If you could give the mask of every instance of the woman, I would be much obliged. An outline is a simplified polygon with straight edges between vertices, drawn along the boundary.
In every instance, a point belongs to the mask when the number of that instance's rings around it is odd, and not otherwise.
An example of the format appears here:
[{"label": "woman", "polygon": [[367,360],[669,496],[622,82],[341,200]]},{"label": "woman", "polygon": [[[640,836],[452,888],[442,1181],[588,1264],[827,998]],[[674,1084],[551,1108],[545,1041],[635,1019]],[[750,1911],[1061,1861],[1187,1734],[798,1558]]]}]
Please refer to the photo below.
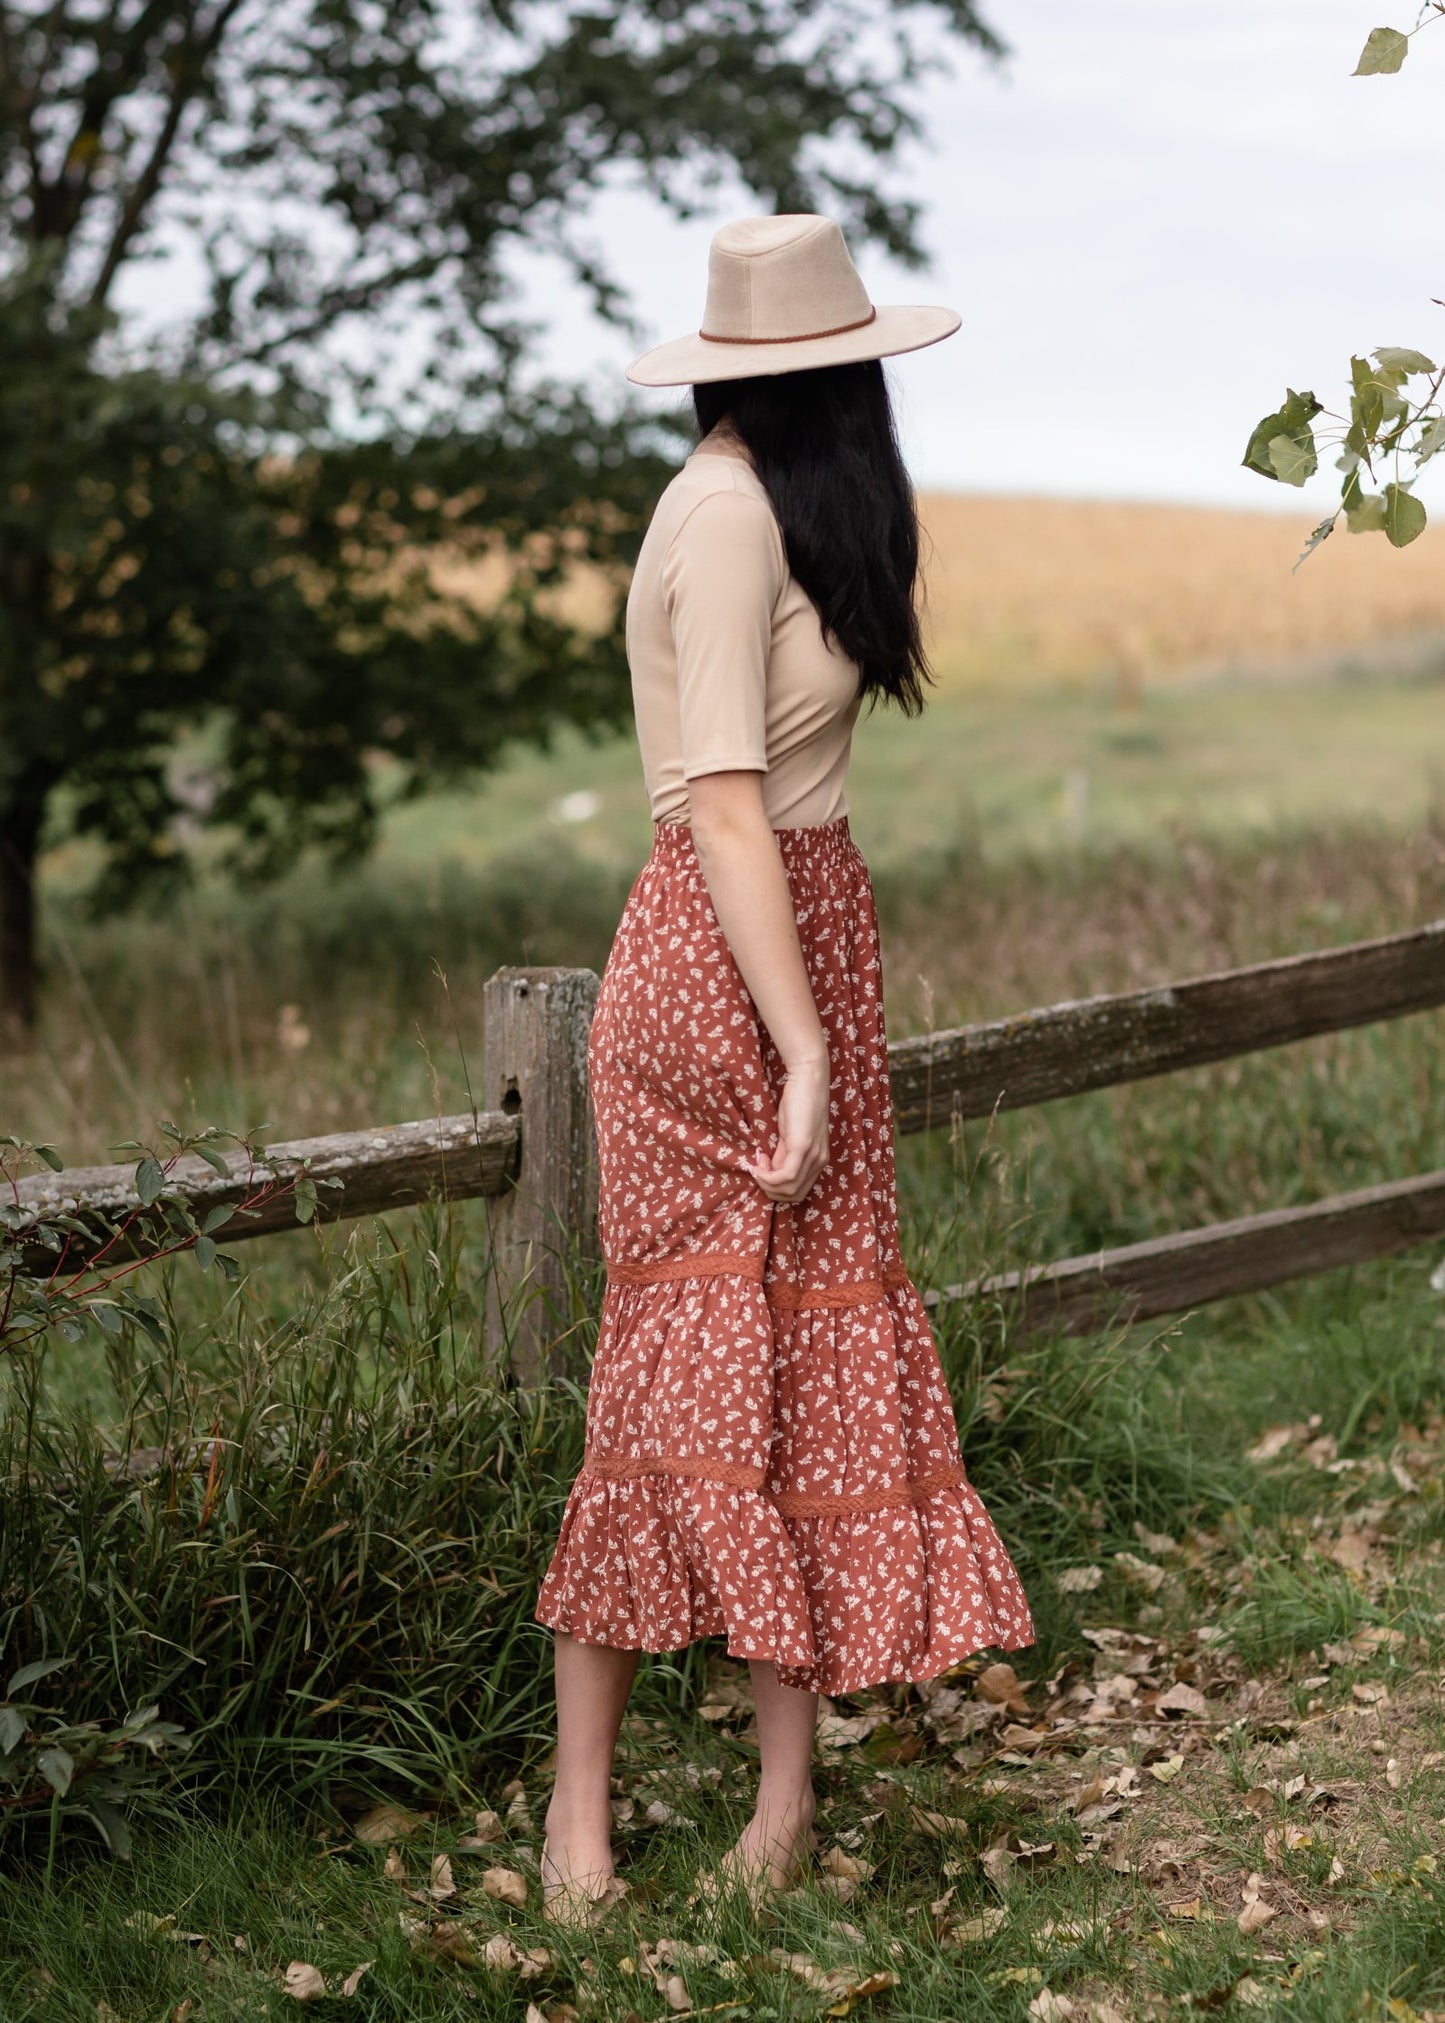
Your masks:
[{"label": "woman", "polygon": [[610,1769],[639,1650],[670,1651],[712,1634],[751,1666],[762,1765],[756,1812],[723,1868],[749,1889],[785,1886],[811,1841],[810,1762],[818,1695],[934,1676],[980,1648],[1031,1643],[1031,1616],[1014,1568],[963,1472],[952,1408],[922,1304],[900,1257],[877,927],[867,869],[849,834],[843,783],[862,699],[920,710],[927,671],[916,608],[918,528],[879,360],[947,337],[960,319],[943,308],[873,308],[834,221],[805,215],[741,220],[714,236],[703,329],[651,352],[627,369],[640,385],[691,385],[701,440],[656,507],[628,594],[627,637],[640,750],[655,824],[653,853],[632,889],[606,969],[589,1042],[608,1285],[588,1404],[587,1448],[537,1610],[556,1633],[558,1745],[544,1856],[544,1892],[553,1915],[587,1917],[620,1892],[610,1849]]}]

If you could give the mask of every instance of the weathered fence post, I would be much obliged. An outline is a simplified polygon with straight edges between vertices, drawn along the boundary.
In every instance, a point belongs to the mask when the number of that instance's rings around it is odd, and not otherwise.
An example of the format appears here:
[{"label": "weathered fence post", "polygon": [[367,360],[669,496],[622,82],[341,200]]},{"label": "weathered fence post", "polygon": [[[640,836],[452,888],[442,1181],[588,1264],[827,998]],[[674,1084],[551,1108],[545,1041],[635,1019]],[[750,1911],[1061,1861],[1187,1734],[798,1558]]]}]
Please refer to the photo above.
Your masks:
[{"label": "weathered fence post", "polygon": [[600,980],[590,969],[556,967],[504,967],[484,985],[484,1109],[520,1116],[520,1165],[513,1183],[493,1205],[494,1265],[488,1289],[487,1328],[490,1340],[500,1342],[507,1329],[515,1372],[522,1383],[536,1383],[579,1362],[566,1341],[567,1248],[587,1258],[596,1256],[597,1173],[594,1131],[587,1075],[587,1040]]}]

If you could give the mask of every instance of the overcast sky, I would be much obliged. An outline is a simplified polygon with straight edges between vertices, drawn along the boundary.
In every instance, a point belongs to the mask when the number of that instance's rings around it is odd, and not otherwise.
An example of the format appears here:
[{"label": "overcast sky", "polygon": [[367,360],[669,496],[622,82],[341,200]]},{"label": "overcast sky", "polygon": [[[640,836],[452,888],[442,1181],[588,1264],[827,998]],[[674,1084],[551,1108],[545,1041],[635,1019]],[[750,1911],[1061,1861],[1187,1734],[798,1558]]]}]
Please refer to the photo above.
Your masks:
[{"label": "overcast sky", "polygon": [[[894,368],[911,467],[922,486],[1301,506],[1301,498],[1238,469],[1247,429],[1282,397],[1286,380],[1336,404],[1350,352],[1392,342],[1445,353],[1445,257],[1445,21],[1424,30],[1399,77],[1355,79],[1349,74],[1372,25],[1413,26],[1415,0],[989,0],[988,15],[1014,49],[1002,73],[961,50],[922,95],[927,141],[911,149],[894,179],[922,199],[933,271],[920,277],[855,248],[875,300],[946,302],[965,317],[960,334]],[[636,299],[648,345],[698,327],[709,239],[719,221],[754,206],[734,192],[705,223],[671,224],[645,199],[617,191],[598,205],[593,234]],[[523,264],[528,306],[556,317],[558,333],[538,358],[550,370],[615,374],[634,348],[615,333],[578,323],[576,303],[544,258]],[[1325,510],[1331,490],[1318,478],[1303,499]]]}]

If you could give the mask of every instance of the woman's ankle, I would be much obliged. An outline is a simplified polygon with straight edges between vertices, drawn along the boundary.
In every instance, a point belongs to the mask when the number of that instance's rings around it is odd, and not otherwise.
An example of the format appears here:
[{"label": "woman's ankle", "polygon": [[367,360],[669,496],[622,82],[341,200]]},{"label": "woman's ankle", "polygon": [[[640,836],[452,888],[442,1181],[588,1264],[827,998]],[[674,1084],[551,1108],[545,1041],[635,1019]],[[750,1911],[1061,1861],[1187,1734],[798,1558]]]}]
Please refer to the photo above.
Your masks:
[{"label": "woman's ankle", "polygon": [[544,1831],[548,1840],[557,1842],[583,1838],[610,1842],[613,1821],[609,1798],[592,1793],[573,1793],[554,1789],[544,1816]]},{"label": "woman's ankle", "polygon": [[782,1788],[760,1785],[756,1798],[754,1817],[760,1823],[766,1823],[770,1829],[786,1837],[805,1838],[812,1830],[816,1814],[816,1796],[811,1786]]}]

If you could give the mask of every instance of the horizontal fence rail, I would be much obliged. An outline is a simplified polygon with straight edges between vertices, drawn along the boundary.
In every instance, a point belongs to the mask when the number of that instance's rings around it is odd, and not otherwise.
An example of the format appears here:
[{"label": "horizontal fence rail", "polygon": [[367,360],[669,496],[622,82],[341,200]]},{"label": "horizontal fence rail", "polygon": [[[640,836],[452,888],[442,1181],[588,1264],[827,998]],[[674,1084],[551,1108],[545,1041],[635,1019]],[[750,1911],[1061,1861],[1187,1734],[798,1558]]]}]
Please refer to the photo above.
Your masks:
[{"label": "horizontal fence rail", "polygon": [[[325,1222],[417,1205],[440,1193],[455,1199],[502,1194],[517,1169],[521,1139],[520,1118],[502,1113],[485,1113],[398,1124],[274,1145],[253,1165],[245,1153],[220,1153],[229,1171],[223,1176],[199,1156],[178,1158],[169,1169],[166,1188],[185,1197],[199,1221],[218,1206],[234,1207],[251,1198],[268,1177],[287,1182],[306,1172],[319,1186],[314,1219]],[[116,1221],[140,1210],[132,1164],[46,1173],[19,1182],[19,1205],[40,1215],[82,1216],[88,1208]],[[223,1247],[297,1226],[293,1198],[288,1188],[214,1232]],[[107,1239],[103,1234],[91,1240],[71,1232],[65,1268],[77,1272]],[[54,1271],[54,1254],[36,1248],[26,1258],[34,1271]]]},{"label": "horizontal fence rail", "polygon": [[1065,1003],[984,1024],[890,1044],[890,1073],[897,1130],[906,1134],[1015,1109],[1211,1063],[1345,1029],[1445,1005],[1445,920],[1419,930],[1214,974],[1137,992]]},{"label": "horizontal fence rail", "polygon": [[1114,1322],[1144,1321],[1348,1265],[1366,1262],[1445,1237],[1445,1170],[1359,1190],[1300,1207],[1271,1211],[1028,1270],[924,1293],[926,1306],[981,1296],[1022,1301],[1024,1325],[1083,1334]]}]

